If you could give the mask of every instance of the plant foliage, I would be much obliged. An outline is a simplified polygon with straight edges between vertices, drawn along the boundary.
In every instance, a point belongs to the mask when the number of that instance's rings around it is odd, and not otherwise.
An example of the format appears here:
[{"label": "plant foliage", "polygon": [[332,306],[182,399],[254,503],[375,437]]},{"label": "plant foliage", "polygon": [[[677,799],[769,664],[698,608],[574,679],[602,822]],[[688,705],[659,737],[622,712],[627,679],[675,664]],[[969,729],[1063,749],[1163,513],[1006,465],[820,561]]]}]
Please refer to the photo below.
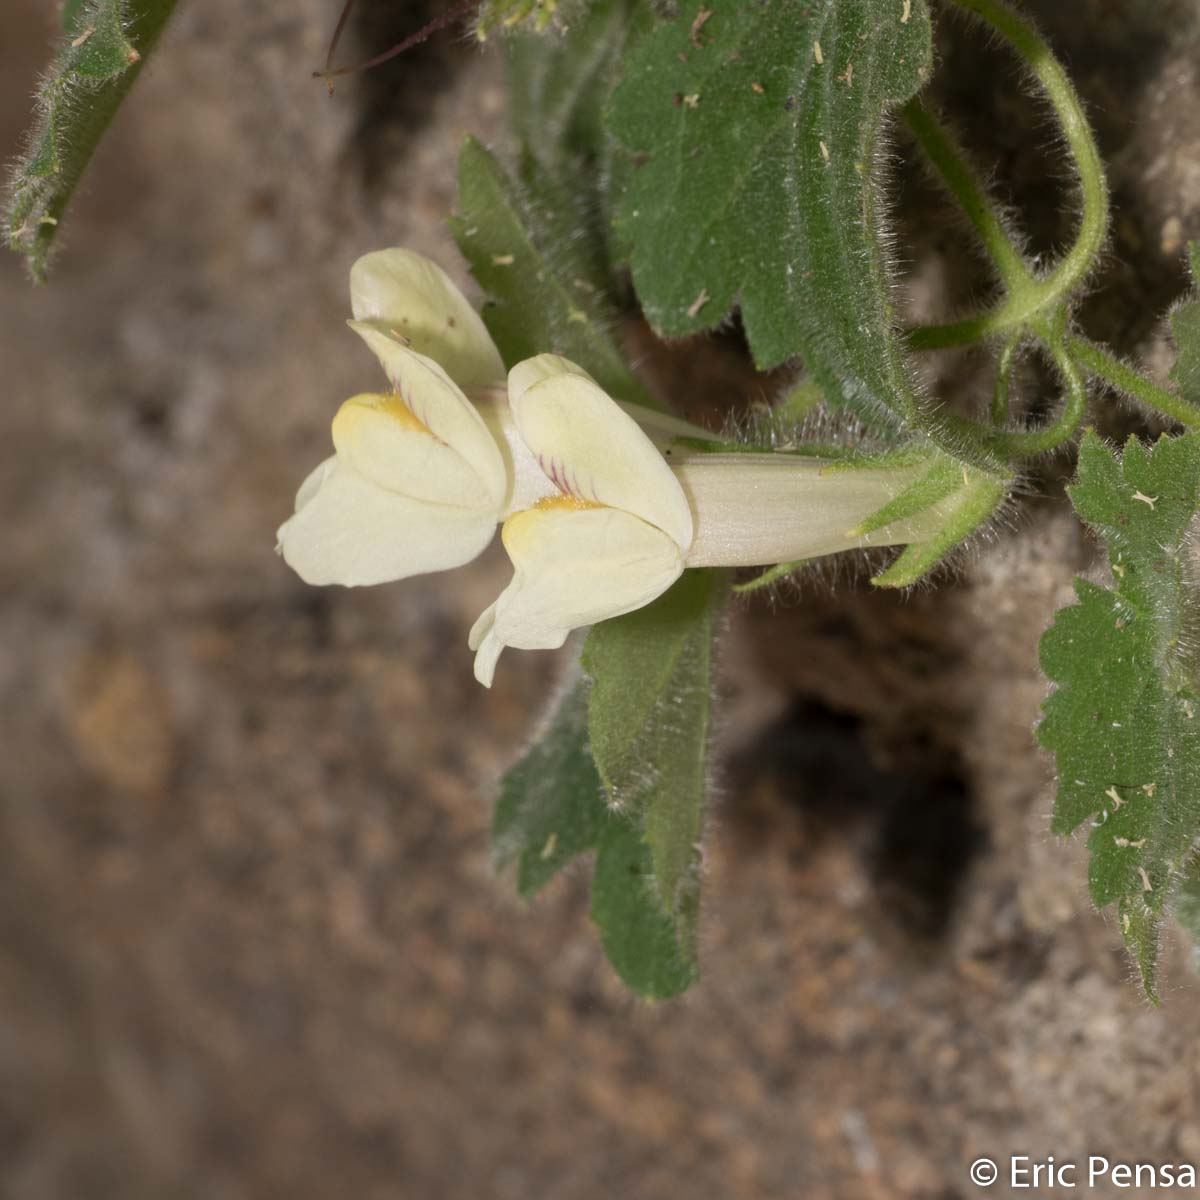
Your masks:
[{"label": "plant foliage", "polygon": [[737,0],[687,0],[672,19],[634,49],[612,103],[611,128],[638,161],[617,219],[630,245],[634,284],[648,320],[664,336],[677,337],[715,326],[738,304],[755,361],[764,369],[801,354],[826,393],[871,416],[915,406],[911,384],[894,331],[883,202],[885,126],[889,109],[912,95],[928,77],[931,59],[929,18],[922,1],[880,0],[774,0],[766,5]]},{"label": "plant foliage", "polygon": [[599,930],[606,954],[625,984],[640,996],[654,1000],[677,994],[692,984],[698,972],[689,933],[663,908],[653,881],[652,855],[635,815],[609,807],[588,743],[589,682],[580,678],[564,694],[540,737],[503,779],[493,821],[493,841],[499,865],[516,864],[518,891],[525,898],[531,897],[571,860],[588,851],[596,851],[590,912]]},{"label": "plant foliage", "polygon": [[522,154],[519,181],[514,179],[485,147],[469,138],[459,159],[458,212],[450,223],[459,246],[488,299],[482,314],[507,366],[541,353],[557,352],[584,367],[610,393],[623,400],[648,403],[648,397],[628,367],[614,335],[618,314],[607,298],[607,267],[602,245],[586,235],[586,224],[571,196],[529,152]]},{"label": "plant foliage", "polygon": [[75,189],[100,140],[136,78],[174,8],[177,0],[72,0],[63,7],[63,34],[59,49],[37,94],[37,117],[24,153],[12,169],[4,205],[7,238],[11,247],[23,253],[34,279],[45,279],[49,257],[61,221]]},{"label": "plant foliage", "polygon": [[1041,664],[1056,689],[1046,701],[1038,739],[1056,755],[1059,780],[1052,829],[1067,834],[1091,819],[1089,884],[1097,906],[1117,905],[1123,935],[1136,961],[1147,995],[1155,1000],[1159,922],[1178,889],[1183,868],[1200,833],[1200,698],[1197,679],[1196,578],[1190,560],[1189,531],[1200,504],[1200,435],[1162,439],[1150,450],[1131,437],[1120,458],[1089,432],[1081,449],[1077,482],[1069,491],[1079,516],[1106,541],[1114,579],[1112,588],[1077,579],[1078,603],[1060,611],[1041,642]]}]

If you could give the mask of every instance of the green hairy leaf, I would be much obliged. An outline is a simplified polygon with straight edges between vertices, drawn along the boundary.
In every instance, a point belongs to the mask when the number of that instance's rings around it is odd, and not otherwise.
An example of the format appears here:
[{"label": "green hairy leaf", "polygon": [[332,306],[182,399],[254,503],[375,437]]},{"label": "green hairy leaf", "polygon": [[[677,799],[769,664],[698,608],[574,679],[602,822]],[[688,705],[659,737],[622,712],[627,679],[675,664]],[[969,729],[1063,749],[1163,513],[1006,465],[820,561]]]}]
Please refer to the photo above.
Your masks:
[{"label": "green hairy leaf", "polygon": [[451,228],[473,274],[489,298],[482,314],[507,366],[540,353],[557,352],[586,369],[614,398],[648,405],[650,399],[629,369],[612,333],[619,316],[605,297],[607,269],[603,243],[586,235],[587,221],[570,191],[560,187],[528,152],[521,157],[521,182],[514,181],[483,146],[469,138],[459,156],[458,213],[451,221]]},{"label": "green hairy leaf", "polygon": [[1197,694],[1196,579],[1185,540],[1200,503],[1200,434],[1161,440],[1150,450],[1131,437],[1120,459],[1089,431],[1080,450],[1078,481],[1069,491],[1079,516],[1107,542],[1115,584],[1111,589],[1077,579],[1078,603],[1060,611],[1040,644],[1042,668],[1057,688],[1045,702],[1038,739],[1056,755],[1059,780],[1052,829],[1065,835],[1091,818],[1089,884],[1094,902],[1101,907],[1116,903],[1123,934],[1138,966],[1147,995],[1154,1001],[1159,920],[1179,889],[1181,871],[1200,832],[1200,698]]},{"label": "green hairy leaf", "polygon": [[642,0],[592,0],[576,21],[572,19],[565,33],[519,34],[506,40],[511,125],[516,135],[535,152],[540,161],[552,164],[563,155],[599,157],[605,144],[604,110],[616,81],[619,62],[626,47],[650,28],[654,11]]},{"label": "green hairy leaf", "polygon": [[548,725],[527,753],[503,778],[493,824],[494,849],[500,867],[516,863],[518,890],[523,897],[532,896],[569,861],[588,850],[597,850],[592,886],[591,915],[599,929],[605,952],[617,973],[632,991],[648,999],[666,998],[684,990],[696,979],[696,961],[689,945],[682,944],[674,921],[662,908],[651,885],[652,864],[650,851],[634,819],[609,807],[587,742],[589,683],[581,679],[564,694]]},{"label": "green hairy leaf", "polygon": [[894,327],[882,209],[884,122],[887,110],[912,96],[930,74],[931,29],[924,0],[775,0],[767,5],[738,0],[684,0],[675,16],[629,55],[624,80],[614,95],[609,125],[636,160],[618,220],[630,248],[634,285],[651,324],[665,336],[677,337],[715,326],[738,304],[756,364],[768,369],[800,353],[825,394],[877,419],[890,410],[910,418],[918,407]]},{"label": "green hairy leaf", "polygon": [[675,919],[685,945],[691,947],[698,908],[700,840],[702,831],[711,690],[714,626],[724,588],[723,575],[710,571],[690,571],[652,605],[594,627],[585,645],[581,664],[593,680],[589,720],[592,753],[612,805],[640,821],[659,904]]},{"label": "green hairy leaf", "polygon": [[[647,999],[666,999],[685,991],[699,976],[693,945],[681,937],[676,920],[664,913],[654,898],[651,853],[634,820],[622,814],[611,814],[599,844],[592,886],[590,915],[600,930],[604,951],[616,971],[631,990]],[[694,910],[689,915],[688,925],[694,921]]]},{"label": "green hairy leaf", "polygon": [[64,0],[61,10],[61,22],[64,32],[73,37],[77,36],[84,24],[84,16],[91,0]]},{"label": "green hairy leaf", "polygon": [[1189,254],[1194,293],[1193,297],[1181,305],[1174,313],[1171,320],[1172,332],[1179,351],[1179,356],[1170,377],[1181,395],[1193,404],[1200,404],[1200,241],[1189,244]]},{"label": "green hairy leaf", "polygon": [[494,814],[492,832],[494,856],[500,868],[516,863],[518,893],[524,898],[531,897],[574,857],[596,846],[608,816],[600,782],[587,742],[588,685],[582,679],[564,694],[550,722],[519,762],[504,776]]},{"label": "green hairy leaf", "polygon": [[12,169],[4,204],[7,241],[12,248],[24,254],[34,279],[44,280],[57,229],[73,193],[98,144],[175,7],[176,0],[72,0],[63,9],[64,38],[37,95],[37,120],[27,139],[26,151]]},{"label": "green hairy leaf", "polygon": [[[572,197],[582,224],[601,242],[610,257],[622,257],[608,217],[625,185],[631,163],[614,143],[605,124],[605,111],[618,78],[621,60],[652,29],[655,19],[653,7],[642,0],[592,0],[568,20],[564,33],[540,36],[520,35],[507,39],[510,119],[515,132],[543,166]],[[614,289],[618,285],[608,262],[606,286]]]}]

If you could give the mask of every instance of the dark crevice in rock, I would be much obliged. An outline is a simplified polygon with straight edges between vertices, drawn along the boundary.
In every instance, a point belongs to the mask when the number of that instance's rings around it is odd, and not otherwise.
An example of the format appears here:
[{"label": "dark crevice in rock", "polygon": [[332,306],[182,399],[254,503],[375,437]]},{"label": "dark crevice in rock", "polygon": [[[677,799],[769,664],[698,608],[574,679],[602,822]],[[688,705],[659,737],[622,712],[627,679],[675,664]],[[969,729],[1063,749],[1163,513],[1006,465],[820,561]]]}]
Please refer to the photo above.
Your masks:
[{"label": "dark crevice in rock", "polygon": [[[427,123],[437,96],[446,88],[459,70],[474,58],[460,28],[443,30],[396,58],[353,77],[358,117],[349,150],[365,187],[370,191],[388,180],[390,170]],[[438,0],[359,0],[338,54],[339,63],[364,60],[389,49],[442,14],[445,5]]]},{"label": "dark crevice in rock", "polygon": [[770,792],[784,804],[801,810],[805,844],[798,858],[803,861],[809,848],[831,837],[849,837],[860,849],[879,904],[908,935],[935,941],[947,931],[959,890],[971,864],[986,840],[975,814],[973,793],[958,755],[926,739],[926,746],[910,745],[905,767],[884,768],[870,747],[865,721],[810,699],[796,699],[787,713],[729,765],[729,781],[733,794],[741,795],[765,778]]}]

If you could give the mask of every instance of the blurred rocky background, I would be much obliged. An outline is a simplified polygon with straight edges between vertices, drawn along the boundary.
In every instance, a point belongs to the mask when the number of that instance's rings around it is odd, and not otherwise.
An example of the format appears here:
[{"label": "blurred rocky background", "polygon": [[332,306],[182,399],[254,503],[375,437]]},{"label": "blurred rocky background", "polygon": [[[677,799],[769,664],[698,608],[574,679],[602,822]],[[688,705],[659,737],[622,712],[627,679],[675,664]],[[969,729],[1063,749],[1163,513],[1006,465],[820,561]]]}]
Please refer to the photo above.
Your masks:
[{"label": "blurred rocky background", "polygon": [[[681,1001],[650,1008],[630,1001],[605,965],[586,917],[586,874],[573,875],[525,912],[488,860],[489,788],[526,739],[560,669],[555,655],[511,653],[491,694],[473,684],[465,631],[509,573],[499,551],[456,573],[361,592],[306,589],[272,554],[273,534],[306,470],[328,451],[328,422],[339,400],[376,382],[375,363],[344,327],[348,265],[364,250],[403,242],[463,273],[445,229],[456,149],[467,130],[503,145],[504,78],[498,56],[445,34],[395,65],[327,92],[309,73],[322,62],[337,4],[318,0],[271,5],[187,2],[89,175],[49,287],[31,290],[15,257],[0,259],[0,704],[0,1193],[15,1200],[327,1200],[332,1197],[767,1200],[971,1197],[967,1167],[977,1155],[1200,1162],[1200,998],[1181,936],[1167,946],[1165,1006],[1142,1002],[1114,929],[1088,907],[1083,846],[1049,838],[1050,770],[1030,738],[1042,694],[1035,643],[1075,572],[1095,569],[1094,551],[1058,501],[1032,502],[941,587],[908,597],[871,594],[860,579],[735,606],[723,648],[723,704],[707,855],[702,983]],[[1080,83],[1111,165],[1117,208],[1111,257],[1082,315],[1095,335],[1169,366],[1160,315],[1183,286],[1182,242],[1200,235],[1200,45],[1192,3],[1030,2]],[[1048,251],[1070,233],[1034,105],[1002,55],[952,20],[940,32],[942,87]],[[913,307],[955,307],[981,291],[970,255],[896,136],[906,283]],[[660,353],[630,330],[663,390],[713,420],[747,387],[735,337]],[[49,3],[6,0],[0,39],[0,152],[15,147],[54,21]],[[363,0],[344,54],[374,52],[422,23],[435,4]],[[948,396],[974,379],[967,360],[930,381]]]}]

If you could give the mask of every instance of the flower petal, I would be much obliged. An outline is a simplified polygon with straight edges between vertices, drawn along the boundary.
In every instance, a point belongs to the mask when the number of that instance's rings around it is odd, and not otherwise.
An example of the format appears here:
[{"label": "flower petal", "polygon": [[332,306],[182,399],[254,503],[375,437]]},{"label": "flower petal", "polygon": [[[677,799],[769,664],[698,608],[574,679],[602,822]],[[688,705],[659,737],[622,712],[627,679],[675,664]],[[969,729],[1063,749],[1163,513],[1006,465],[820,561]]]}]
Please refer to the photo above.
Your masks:
[{"label": "flower petal", "polygon": [[502,388],[472,390],[471,399],[491,432],[504,460],[508,485],[505,499],[500,515],[502,520],[515,513],[532,507],[539,501],[559,494],[558,490],[543,471],[517,429],[506,393]]},{"label": "flower petal", "polygon": [[494,632],[497,602],[493,602],[476,621],[469,634],[468,643],[469,649],[476,652],[474,663],[474,675],[478,682],[490,688],[494,679],[495,669],[504,646],[503,642]]},{"label": "flower petal", "polygon": [[502,360],[479,315],[440,266],[425,257],[407,249],[395,248],[370,253],[356,260],[350,272],[351,305],[355,321],[372,325],[386,335],[399,334],[413,350],[436,360],[461,388],[481,386],[504,380],[505,374]]},{"label": "flower petal", "polygon": [[475,509],[489,509],[496,517],[500,508],[473,467],[452,447],[437,437],[414,416],[398,395],[361,394],[344,402],[332,422],[333,440],[339,455],[359,473],[386,490],[420,500]]},{"label": "flower petal", "polygon": [[[637,404],[616,401],[619,407],[632,418],[660,450],[680,438],[705,441],[718,441],[717,437],[706,429],[682,418]],[[595,382],[585,370],[569,360],[553,354],[544,354],[520,362],[509,372],[508,385],[510,399],[520,396],[536,383],[564,374],[573,374],[590,381]]]},{"label": "flower petal", "polygon": [[506,645],[523,649],[559,648],[571,630],[639,609],[665,591],[681,574],[684,562],[677,542],[661,530],[635,516],[613,508],[556,498],[513,516],[503,525],[503,540],[515,568],[514,580],[471,630],[470,646],[477,651],[475,673],[480,682],[489,687],[500,652]]},{"label": "flower petal", "polygon": [[[378,357],[388,377],[406,408],[428,432],[448,446],[475,471],[488,502],[497,508],[503,503],[508,484],[503,458],[483,419],[456,384],[435,361],[406,347],[369,325],[349,323]],[[339,436],[335,425],[335,446]],[[471,503],[465,498],[455,503]]]},{"label": "flower petal", "polygon": [[304,581],[311,584],[370,585],[460,566],[474,559],[490,541],[495,529],[495,514],[427,503],[383,489],[354,470],[345,460],[336,457],[321,464],[304,482],[297,497],[297,512],[278,530],[278,551]]},{"label": "flower petal", "polygon": [[294,511],[298,512],[314,497],[337,462],[337,455],[331,455],[317,466],[305,479],[298,490],[294,505]]},{"label": "flower petal", "polygon": [[519,432],[549,477],[566,494],[632,513],[666,533],[685,551],[693,538],[692,514],[687,500],[665,460],[634,419],[573,364],[556,356],[545,355],[518,365],[510,375],[510,403]]},{"label": "flower petal", "polygon": [[508,390],[510,402],[522,396],[533,386],[549,379],[559,378],[565,375],[573,375],[593,383],[596,381],[581,367],[562,356],[551,354],[542,354],[517,363],[508,374]]}]

